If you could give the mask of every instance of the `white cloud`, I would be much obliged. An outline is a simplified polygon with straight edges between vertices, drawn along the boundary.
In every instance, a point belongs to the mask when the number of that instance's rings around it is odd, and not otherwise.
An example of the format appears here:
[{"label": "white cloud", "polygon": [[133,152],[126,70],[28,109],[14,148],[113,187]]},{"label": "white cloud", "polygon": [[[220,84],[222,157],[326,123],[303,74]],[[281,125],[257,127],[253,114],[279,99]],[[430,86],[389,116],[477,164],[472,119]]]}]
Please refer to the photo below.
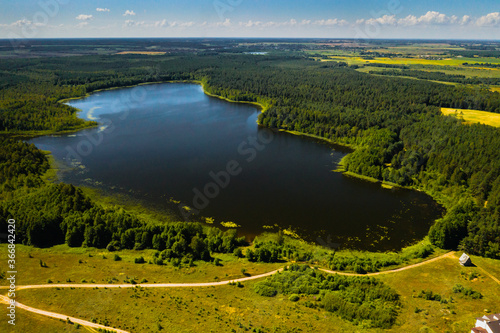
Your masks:
[{"label": "white cloud", "polygon": [[196,25],[196,23],[191,21],[187,22],[181,22],[175,21],[170,23],[165,19],[164,19],[160,21],[150,21],[148,22],[144,21],[126,20],[123,25],[124,28],[136,27],[147,28],[168,28],[166,27],[175,28],[188,28]]},{"label": "white cloud", "polygon": [[76,25],[77,28],[83,28],[89,25],[89,22],[85,21],[83,22],[81,22]]},{"label": "white cloud", "polygon": [[461,20],[460,23],[461,25],[465,25],[469,23],[470,23],[471,19],[472,18],[468,15],[464,15]]},{"label": "white cloud", "polygon": [[226,18],[225,21],[217,22],[216,23],[211,25],[211,26],[216,27],[230,27],[232,24],[229,18]]},{"label": "white cloud", "polygon": [[488,14],[477,19],[476,24],[477,25],[481,27],[484,26],[500,26],[500,12],[493,12]]},{"label": "white cloud", "polygon": [[283,27],[302,26],[311,24],[311,20],[303,20],[299,22],[298,21],[294,19],[289,19],[291,20],[279,22],[271,21],[264,22],[260,21],[254,21],[250,20],[246,22],[239,22],[239,26],[251,28],[252,27],[264,28],[273,27]]},{"label": "white cloud", "polygon": [[191,27],[195,25],[195,22],[189,21],[191,22],[177,22],[175,21],[169,24],[170,27],[178,27],[182,28]]},{"label": "white cloud", "polygon": [[419,18],[419,22],[426,24],[445,24],[450,22],[452,20],[444,14],[434,11],[428,11],[427,13]]},{"label": "white cloud", "polygon": [[93,15],[89,15],[81,14],[76,17],[77,21],[78,20],[86,21],[91,20],[93,19]]},{"label": "white cloud", "polygon": [[394,15],[385,15],[381,17],[377,18],[366,19],[360,19],[356,21],[357,25],[365,24],[378,25],[407,26],[428,25],[426,26],[437,25],[450,25],[455,24],[464,25],[469,24],[471,20],[470,16],[466,15],[460,18],[454,15],[449,16],[445,14],[435,11],[428,11],[427,13],[419,17],[413,15],[409,15],[403,18],[398,18]]},{"label": "white cloud", "polygon": [[323,26],[343,26],[348,24],[348,22],[347,21],[342,19],[340,20],[336,18],[335,19],[319,20],[314,21],[313,24]]},{"label": "white cloud", "polygon": [[127,20],[125,21],[123,26],[126,27],[132,27],[137,25],[137,22],[133,20]]},{"label": "white cloud", "polygon": [[96,11],[99,12],[110,12],[110,9],[106,8],[96,8]]},{"label": "white cloud", "polygon": [[122,15],[125,16],[134,16],[137,14],[132,10],[126,10],[124,14]]},{"label": "white cloud", "polygon": [[167,21],[165,20],[167,19],[162,19],[164,20],[154,22],[153,25],[155,27],[165,27],[169,25]]},{"label": "white cloud", "polygon": [[12,23],[10,26],[15,27],[20,27],[33,25],[31,24],[33,23],[25,18],[21,19],[23,20],[19,20],[17,21]]},{"label": "white cloud", "polygon": [[418,24],[419,23],[419,19],[415,16],[413,15],[409,15],[405,18],[399,19],[398,22],[399,25],[408,26],[413,26]]},{"label": "white cloud", "polygon": [[390,25],[396,25],[397,23],[397,21],[395,15],[385,15],[381,17],[369,19],[364,22],[366,24],[375,25],[373,24]]}]

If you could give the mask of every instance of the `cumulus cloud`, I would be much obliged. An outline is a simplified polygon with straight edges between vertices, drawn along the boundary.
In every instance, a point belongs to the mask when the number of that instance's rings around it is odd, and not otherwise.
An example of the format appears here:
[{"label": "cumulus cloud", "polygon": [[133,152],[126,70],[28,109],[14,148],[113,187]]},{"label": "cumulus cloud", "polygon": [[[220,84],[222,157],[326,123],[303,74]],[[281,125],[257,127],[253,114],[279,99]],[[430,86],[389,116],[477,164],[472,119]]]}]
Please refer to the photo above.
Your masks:
[{"label": "cumulus cloud", "polygon": [[266,21],[268,22],[256,21],[250,20],[246,22],[239,22],[239,26],[246,27],[256,27],[260,28],[275,27],[283,27],[302,26],[311,24],[312,20],[304,20],[300,21],[300,22],[295,19],[290,19],[290,20],[278,22],[274,21]]},{"label": "cumulus cloud", "polygon": [[106,8],[96,8],[96,11],[99,12],[110,12],[110,9]]},{"label": "cumulus cloud", "polygon": [[195,22],[189,21],[191,22],[177,22],[175,21],[169,24],[170,27],[175,27],[182,28],[191,27],[195,25]]},{"label": "cumulus cloud", "polygon": [[14,22],[9,26],[16,27],[21,27],[33,25],[31,24],[33,23],[25,18],[21,19],[23,20],[19,20]]},{"label": "cumulus cloud", "polygon": [[335,19],[319,20],[314,21],[313,24],[323,26],[343,26],[348,24],[348,22],[347,21],[342,19],[340,20],[336,18]]},{"label": "cumulus cloud", "polygon": [[136,26],[139,24],[136,21],[132,20],[127,20],[125,21],[123,26],[126,27],[131,27]]},{"label": "cumulus cloud", "polygon": [[134,16],[137,14],[132,10],[126,10],[124,14],[122,15],[125,16]]},{"label": "cumulus cloud", "polygon": [[360,19],[356,21],[357,25],[363,24],[380,25],[405,26],[430,25],[450,25],[455,24],[464,25],[469,24],[471,20],[470,16],[466,15],[460,18],[454,15],[449,16],[445,14],[435,11],[428,11],[427,13],[418,17],[414,15],[409,15],[403,18],[397,18],[396,15],[385,15],[381,17],[377,18],[366,19]]},{"label": "cumulus cloud", "polygon": [[86,21],[91,20],[93,19],[93,15],[89,15],[81,14],[76,17],[77,21],[78,20]]},{"label": "cumulus cloud", "polygon": [[500,26],[500,12],[493,12],[488,14],[477,19],[476,24],[476,25],[481,26]]},{"label": "cumulus cloud", "polygon": [[394,25],[397,23],[396,16],[394,15],[385,15],[381,17],[369,19],[364,22],[366,24],[375,25],[373,24],[390,25]]},{"label": "cumulus cloud", "polygon": [[164,20],[154,22],[153,25],[155,27],[165,27],[169,25],[166,19],[162,19]]},{"label": "cumulus cloud", "polygon": [[468,15],[464,15],[461,20],[460,23],[461,25],[465,25],[470,23],[471,21],[471,17]]},{"label": "cumulus cloud", "polygon": [[78,28],[83,28],[89,25],[89,22],[88,21],[84,21],[79,23],[75,26]]},{"label": "cumulus cloud", "polygon": [[232,24],[230,20],[231,19],[226,18],[225,21],[217,22],[214,24],[210,26],[217,27],[230,27]]}]

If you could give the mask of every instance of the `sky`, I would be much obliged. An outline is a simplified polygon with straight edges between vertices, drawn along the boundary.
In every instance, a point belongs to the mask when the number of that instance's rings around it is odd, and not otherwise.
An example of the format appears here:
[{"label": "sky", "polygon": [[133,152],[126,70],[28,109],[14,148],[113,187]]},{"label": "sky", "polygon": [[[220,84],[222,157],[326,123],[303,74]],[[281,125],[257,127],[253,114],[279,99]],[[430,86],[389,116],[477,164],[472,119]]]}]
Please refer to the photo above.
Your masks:
[{"label": "sky", "polygon": [[500,39],[500,0],[327,0],[311,0],[307,1],[287,0],[107,0],[0,0],[0,38],[119,37],[299,37],[328,38],[414,38],[437,39]]}]

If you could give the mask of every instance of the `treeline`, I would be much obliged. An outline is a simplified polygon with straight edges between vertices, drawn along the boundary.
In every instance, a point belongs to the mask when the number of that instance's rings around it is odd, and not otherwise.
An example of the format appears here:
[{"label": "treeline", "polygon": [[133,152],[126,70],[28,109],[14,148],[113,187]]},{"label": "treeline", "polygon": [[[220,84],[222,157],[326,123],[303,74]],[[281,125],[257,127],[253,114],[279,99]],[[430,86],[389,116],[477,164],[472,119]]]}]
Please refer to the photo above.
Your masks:
[{"label": "treeline", "polygon": [[497,68],[500,68],[500,64],[486,63],[468,63],[466,62],[461,64],[464,66],[479,67]]},{"label": "treeline", "polygon": [[16,231],[16,241],[24,244],[42,247],[47,247],[65,243],[72,247],[87,247],[106,248],[110,251],[125,249],[155,249],[163,252],[164,258],[182,258],[187,256],[195,260],[210,260],[212,252],[231,253],[238,247],[245,244],[244,238],[238,238],[234,229],[223,232],[219,229],[211,227],[205,227],[198,223],[162,223],[142,219],[120,208],[103,208],[84,195],[80,189],[68,184],[49,184],[20,197],[3,203],[0,212],[2,224],[10,218],[18,220]]},{"label": "treeline", "polygon": [[72,247],[87,247],[106,248],[110,251],[122,249],[154,249],[161,251],[163,259],[211,260],[211,253],[232,253],[239,246],[245,245],[245,239],[237,237],[236,230],[221,231],[217,228],[203,226],[199,223],[163,222],[141,218],[120,208],[112,207],[105,208],[94,202],[79,189],[70,184],[45,184],[40,177],[50,167],[45,155],[33,145],[11,139],[0,138],[0,183],[4,199],[0,203],[0,228],[7,231],[7,220],[16,219],[16,242],[41,247],[46,247],[65,243]]},{"label": "treeline", "polygon": [[[373,278],[336,275],[325,275],[305,265],[292,264],[285,271],[273,275],[255,284],[254,291],[262,296],[273,297],[280,293],[287,295],[291,301],[298,301],[301,295],[307,300],[302,303],[306,307],[323,309],[335,313],[344,319],[357,324],[362,324],[366,327],[383,328],[390,328],[396,321],[400,306],[399,295],[393,290],[380,281]],[[318,295],[312,301],[310,295]]]},{"label": "treeline", "polygon": [[[448,248],[460,248],[471,253],[500,258],[499,208],[500,204],[500,137],[498,129],[482,125],[463,126],[459,120],[442,116],[439,107],[481,110],[500,113],[500,94],[482,88],[456,87],[420,80],[374,76],[358,72],[342,63],[325,64],[294,56],[218,55],[211,56],[162,56],[156,57],[134,56],[80,57],[5,60],[0,65],[0,70],[19,77],[20,82],[0,90],[0,118],[3,129],[9,132],[23,130],[56,130],[69,129],[87,125],[76,117],[74,110],[56,101],[61,98],[76,96],[107,87],[171,80],[198,80],[203,82],[208,92],[234,100],[260,102],[268,108],[259,118],[260,124],[271,128],[297,131],[322,137],[340,143],[351,145],[358,148],[345,159],[345,168],[350,171],[407,186],[421,188],[443,200],[450,212],[431,231],[433,243]],[[461,220],[451,213],[462,199],[473,203],[465,205],[471,219]],[[23,77],[31,77],[33,82],[22,81]],[[81,228],[76,231],[81,235]]]},{"label": "treeline", "polygon": [[384,71],[369,71],[370,74],[384,75],[389,76],[401,76],[412,77],[420,79],[447,82],[451,82],[465,84],[475,85],[479,84],[492,85],[500,85],[500,78],[472,77],[467,78],[467,77],[463,75],[447,74],[443,72],[414,70],[386,70]]},{"label": "treeline", "polygon": [[35,187],[41,184],[40,176],[44,174],[49,169],[49,164],[44,154],[32,144],[31,145],[12,139],[0,137],[0,187],[3,193],[8,192],[20,187]]}]

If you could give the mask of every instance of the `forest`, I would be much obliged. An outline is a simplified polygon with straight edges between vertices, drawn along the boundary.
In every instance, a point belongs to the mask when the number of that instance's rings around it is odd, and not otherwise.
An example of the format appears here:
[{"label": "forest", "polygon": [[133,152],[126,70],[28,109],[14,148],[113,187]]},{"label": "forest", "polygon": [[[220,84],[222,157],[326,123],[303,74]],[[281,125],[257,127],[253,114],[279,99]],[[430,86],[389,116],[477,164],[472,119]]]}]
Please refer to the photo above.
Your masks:
[{"label": "forest", "polygon": [[[148,82],[194,80],[202,82],[207,92],[233,100],[258,102],[266,108],[259,118],[260,125],[275,129],[294,131],[315,135],[356,149],[344,161],[345,169],[355,173],[425,191],[441,202],[447,210],[447,214],[430,228],[429,237],[433,244],[446,249],[460,249],[470,253],[500,259],[500,138],[498,129],[480,124],[465,125],[458,119],[441,116],[440,107],[474,109],[500,113],[500,94],[481,87],[451,86],[423,80],[376,76],[358,72],[345,63],[331,62],[318,62],[297,53],[282,55],[255,55],[220,53],[212,55],[188,55],[174,54],[152,57],[137,55],[89,56],[59,58],[5,59],[0,65],[0,97],[0,130],[8,137],[30,134],[74,130],[96,124],[78,119],[76,110],[60,102],[64,98],[83,96],[96,90]],[[154,248],[164,252],[164,258],[209,258],[208,252],[232,252],[241,242],[234,234],[215,231],[200,226],[160,225],[143,221],[122,210],[106,209],[92,202],[71,185],[44,183],[40,177],[47,168],[47,162],[36,148],[12,139],[3,139],[0,151],[0,183],[3,198],[0,213],[3,222],[14,216],[22,222],[19,226],[19,236],[24,243],[45,246],[65,242],[73,246],[90,246],[116,248]],[[281,256],[286,249],[282,249],[274,255]]]}]

